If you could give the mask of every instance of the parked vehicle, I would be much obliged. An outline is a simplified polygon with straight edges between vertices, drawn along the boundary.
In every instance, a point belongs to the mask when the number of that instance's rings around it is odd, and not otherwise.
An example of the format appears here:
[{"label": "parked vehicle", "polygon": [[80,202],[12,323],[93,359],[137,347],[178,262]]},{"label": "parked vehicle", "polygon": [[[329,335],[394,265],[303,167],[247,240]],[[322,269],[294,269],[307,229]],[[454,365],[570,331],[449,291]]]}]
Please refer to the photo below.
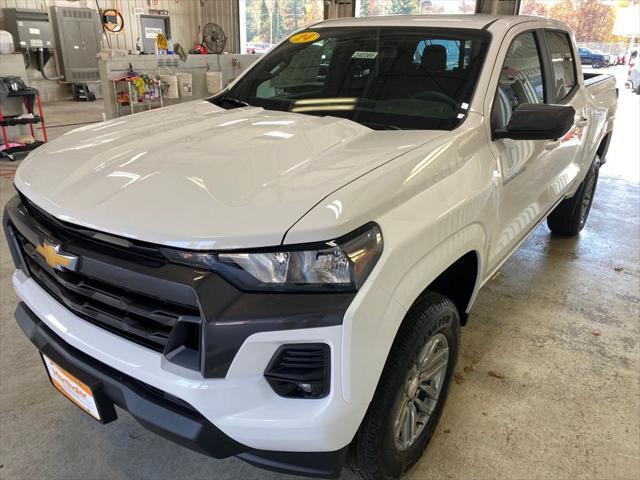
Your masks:
[{"label": "parked vehicle", "polygon": [[605,54],[596,50],[592,50],[587,48],[581,47],[579,49],[579,53],[581,64],[586,64],[591,66],[596,69],[601,68],[609,65],[609,60],[608,55]]},{"label": "parked vehicle", "polygon": [[260,54],[265,53],[270,50],[273,46],[273,44],[261,42],[257,42],[259,43],[247,43],[246,46],[246,51],[251,53]]},{"label": "parked vehicle", "polygon": [[397,478],[418,460],[434,432],[448,396],[459,355],[460,333],[479,290],[544,219],[555,235],[577,235],[585,226],[609,143],[616,109],[615,77],[608,75],[583,75],[568,26],[540,17],[443,16],[406,17],[399,16],[331,20],[314,25],[277,45],[218,96],[79,128],[34,151],[18,168],[14,181],[19,194],[6,205],[4,224],[17,270],[12,281],[21,300],[16,312],[17,323],[42,354],[53,384],[102,423],[115,420],[114,403],[158,434],[216,458],[236,456],[260,467],[311,476],[338,476],[346,458],[364,479]]},{"label": "parked vehicle", "polygon": [[626,84],[627,87],[630,88],[633,93],[640,94],[640,64],[637,63],[633,65],[628,74],[628,78]]},{"label": "parked vehicle", "polygon": [[635,47],[624,52],[617,56],[617,64],[620,65],[626,65],[630,59],[634,59],[637,55],[637,50]]}]

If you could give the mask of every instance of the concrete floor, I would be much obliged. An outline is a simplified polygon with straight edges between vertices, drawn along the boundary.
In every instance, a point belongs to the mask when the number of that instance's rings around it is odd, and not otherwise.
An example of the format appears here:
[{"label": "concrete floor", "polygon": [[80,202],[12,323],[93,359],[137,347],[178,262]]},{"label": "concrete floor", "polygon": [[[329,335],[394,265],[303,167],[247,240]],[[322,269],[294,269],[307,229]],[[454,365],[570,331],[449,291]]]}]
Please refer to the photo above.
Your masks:
[{"label": "concrete floor", "polygon": [[[481,292],[462,338],[462,351],[456,381],[437,432],[423,458],[405,478],[410,479],[636,479],[640,478],[640,155],[640,97],[621,89],[618,120],[607,166],[603,167],[593,208],[586,230],[576,239],[553,238],[543,224]],[[159,479],[275,479],[294,478],[257,470],[235,459],[219,461],[200,456],[149,433],[122,411],[118,422],[102,427],[51,389],[35,348],[26,340],[13,319],[16,298],[9,283],[13,268],[4,240],[0,238],[0,478],[99,479]],[[49,119],[58,111],[61,123],[99,119],[100,104],[78,111],[78,104],[48,105]],[[14,165],[4,162],[0,164],[0,202],[5,203],[12,194],[11,178]],[[345,470],[342,480],[354,480],[355,476]],[[66,128],[51,128],[52,137]]]}]

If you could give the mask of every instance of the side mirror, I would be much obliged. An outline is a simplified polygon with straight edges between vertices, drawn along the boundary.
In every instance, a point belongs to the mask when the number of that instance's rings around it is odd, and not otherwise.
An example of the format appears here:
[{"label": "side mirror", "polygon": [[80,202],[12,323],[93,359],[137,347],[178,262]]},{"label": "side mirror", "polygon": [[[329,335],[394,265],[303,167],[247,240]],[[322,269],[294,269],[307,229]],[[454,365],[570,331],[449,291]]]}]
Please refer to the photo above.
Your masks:
[{"label": "side mirror", "polygon": [[570,130],[574,123],[575,115],[575,111],[573,107],[569,106],[549,104],[539,104],[525,103],[517,106],[514,110],[506,129],[495,129],[493,135],[495,139],[504,138],[508,138],[518,140],[551,140],[560,138]]}]

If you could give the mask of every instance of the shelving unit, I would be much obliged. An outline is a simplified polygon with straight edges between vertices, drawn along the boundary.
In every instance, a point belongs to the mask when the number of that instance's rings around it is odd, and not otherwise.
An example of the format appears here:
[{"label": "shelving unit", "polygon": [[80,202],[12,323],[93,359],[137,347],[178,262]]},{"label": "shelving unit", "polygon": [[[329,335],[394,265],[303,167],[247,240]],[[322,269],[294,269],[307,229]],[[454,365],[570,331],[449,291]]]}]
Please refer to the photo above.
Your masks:
[{"label": "shelving unit", "polygon": [[[0,107],[0,128],[2,135],[3,144],[0,148],[0,158],[7,158],[13,162],[15,159],[15,154],[23,153],[31,151],[48,141],[41,100],[39,94],[31,90],[26,91],[10,91],[8,97],[22,97],[25,110],[27,114],[31,114],[33,117],[21,118],[21,115],[12,115],[4,116],[1,104]],[[30,131],[34,141],[33,143],[21,143],[11,142],[7,134],[7,127],[21,126],[19,125],[29,125]],[[36,140],[34,124],[42,124],[42,140]],[[34,109],[37,105],[38,114],[34,114]]]},{"label": "shelving unit", "polygon": [[[123,80],[113,80],[113,88],[117,117],[121,116],[121,109],[128,109],[130,114],[136,113],[136,108],[143,107],[147,110],[157,107],[163,107],[162,81],[158,80],[154,80],[152,90],[153,98],[140,100],[135,86],[132,81]],[[121,96],[122,91],[126,94],[126,102],[124,102]]]}]

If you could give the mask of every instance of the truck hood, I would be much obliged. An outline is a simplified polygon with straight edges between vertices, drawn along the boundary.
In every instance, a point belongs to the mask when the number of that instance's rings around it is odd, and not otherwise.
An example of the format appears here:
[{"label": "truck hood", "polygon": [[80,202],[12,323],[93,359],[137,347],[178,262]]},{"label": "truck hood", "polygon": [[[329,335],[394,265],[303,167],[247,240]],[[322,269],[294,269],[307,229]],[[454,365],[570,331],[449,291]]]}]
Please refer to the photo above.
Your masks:
[{"label": "truck hood", "polygon": [[443,131],[375,131],[349,120],[272,111],[252,107],[224,110],[206,101],[197,101],[78,128],[39,148],[23,161],[16,174],[15,183],[18,190],[42,209],[63,221],[120,236],[176,247],[194,249],[227,249],[280,245],[287,230],[326,196],[377,167],[441,135]]}]

